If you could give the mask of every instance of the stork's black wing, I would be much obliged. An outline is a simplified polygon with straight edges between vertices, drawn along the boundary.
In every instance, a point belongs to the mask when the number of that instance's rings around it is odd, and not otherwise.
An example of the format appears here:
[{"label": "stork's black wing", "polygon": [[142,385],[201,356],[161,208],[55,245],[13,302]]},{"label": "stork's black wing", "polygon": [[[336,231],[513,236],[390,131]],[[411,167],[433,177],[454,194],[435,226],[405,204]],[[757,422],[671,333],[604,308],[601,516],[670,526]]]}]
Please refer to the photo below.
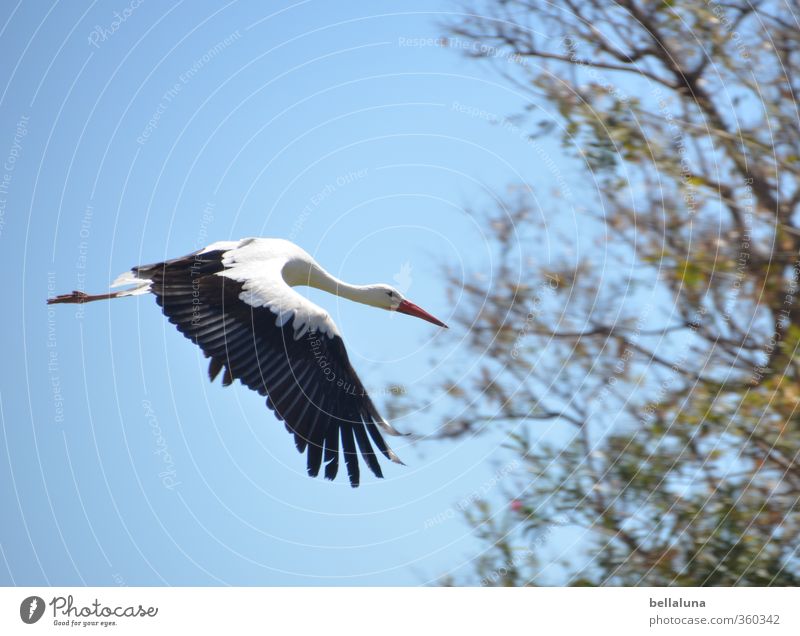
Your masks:
[{"label": "stork's black wing", "polygon": [[180,332],[199,346],[210,360],[209,373],[212,380],[222,371],[224,386],[236,379],[267,398],[267,404],[293,435],[298,451],[306,453],[308,475],[317,476],[323,463],[325,477],[332,480],[337,474],[341,449],[352,487],[358,486],[360,477],[358,451],[375,476],[383,477],[374,446],[389,460],[401,463],[385,442],[378,426],[387,428],[349,361],[342,339],[311,330],[295,340],[292,319],[278,327],[275,314],[267,308],[253,307],[239,298],[243,284],[226,277],[213,275],[223,270],[222,251],[213,251],[133,269],[139,278],[152,280],[151,289],[164,313]]}]

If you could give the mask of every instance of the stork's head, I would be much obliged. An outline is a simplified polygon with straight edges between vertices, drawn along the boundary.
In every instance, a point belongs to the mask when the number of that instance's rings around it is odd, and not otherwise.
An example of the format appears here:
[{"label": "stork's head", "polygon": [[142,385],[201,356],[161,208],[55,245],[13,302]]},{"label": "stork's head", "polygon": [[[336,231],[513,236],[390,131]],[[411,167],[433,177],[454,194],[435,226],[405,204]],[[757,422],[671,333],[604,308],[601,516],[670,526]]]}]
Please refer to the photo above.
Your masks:
[{"label": "stork's head", "polygon": [[367,304],[377,307],[406,314],[420,318],[439,326],[447,328],[447,325],[430,314],[415,304],[405,299],[401,293],[396,289],[386,284],[378,284],[369,286]]}]

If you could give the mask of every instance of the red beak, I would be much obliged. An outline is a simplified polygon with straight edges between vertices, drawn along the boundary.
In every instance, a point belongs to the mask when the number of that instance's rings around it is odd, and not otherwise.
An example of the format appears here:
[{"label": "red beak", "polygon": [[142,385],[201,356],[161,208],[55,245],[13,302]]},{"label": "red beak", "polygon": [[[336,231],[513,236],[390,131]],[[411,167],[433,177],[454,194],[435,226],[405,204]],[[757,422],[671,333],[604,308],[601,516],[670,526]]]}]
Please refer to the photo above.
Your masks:
[{"label": "red beak", "polygon": [[448,328],[446,324],[436,318],[418,306],[404,299],[397,308],[396,311],[402,313],[420,318],[441,327]]}]

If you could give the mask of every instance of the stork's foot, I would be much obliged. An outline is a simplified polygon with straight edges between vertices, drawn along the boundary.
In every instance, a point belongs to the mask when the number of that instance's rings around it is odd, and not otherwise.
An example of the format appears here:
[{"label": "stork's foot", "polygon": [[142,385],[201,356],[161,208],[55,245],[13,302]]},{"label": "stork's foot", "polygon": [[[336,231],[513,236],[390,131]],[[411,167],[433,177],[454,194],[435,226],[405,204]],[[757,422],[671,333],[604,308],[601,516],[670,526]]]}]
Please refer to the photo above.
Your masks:
[{"label": "stork's foot", "polygon": [[103,300],[117,297],[122,292],[113,292],[105,294],[91,295],[75,290],[70,293],[57,296],[47,299],[47,304],[58,304],[62,303],[69,304],[80,304],[99,300]]}]

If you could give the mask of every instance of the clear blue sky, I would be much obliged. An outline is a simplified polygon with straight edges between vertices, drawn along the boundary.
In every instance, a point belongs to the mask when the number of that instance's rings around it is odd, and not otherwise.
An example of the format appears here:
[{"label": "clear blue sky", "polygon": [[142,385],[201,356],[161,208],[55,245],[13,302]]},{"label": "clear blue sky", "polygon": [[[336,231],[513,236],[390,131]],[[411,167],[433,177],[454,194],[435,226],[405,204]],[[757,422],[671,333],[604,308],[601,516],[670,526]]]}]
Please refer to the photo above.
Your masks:
[{"label": "clear blue sky", "polygon": [[[441,265],[488,270],[491,265],[481,228],[465,212],[506,193],[506,184],[525,180],[546,204],[556,179],[517,132],[489,120],[518,112],[525,101],[486,66],[465,60],[461,52],[435,45],[452,3],[421,2],[174,3],[122,1],[98,3],[3,3],[0,13],[1,88],[0,251],[4,265],[0,456],[0,584],[183,585],[417,585],[457,571],[476,555],[478,545],[453,509],[476,492],[496,495],[490,483],[501,459],[500,437],[444,443],[394,444],[408,467],[389,466],[385,480],[366,479],[361,488],[309,478],[289,436],[256,395],[238,384],[227,389],[208,383],[203,356],[164,319],[151,296],[84,307],[45,307],[47,293],[105,290],[112,278],[134,265],[184,254],[215,240],[253,236],[290,237],[330,271],[351,283],[390,282],[406,288],[408,297],[446,321],[457,308],[448,302]],[[431,404],[396,427],[433,432],[446,416],[435,385],[443,370],[475,363],[461,344],[466,334],[311,293],[332,314],[344,335],[353,362],[368,387],[377,390],[393,381]],[[560,160],[558,146],[544,144],[569,181],[575,172]]]}]

